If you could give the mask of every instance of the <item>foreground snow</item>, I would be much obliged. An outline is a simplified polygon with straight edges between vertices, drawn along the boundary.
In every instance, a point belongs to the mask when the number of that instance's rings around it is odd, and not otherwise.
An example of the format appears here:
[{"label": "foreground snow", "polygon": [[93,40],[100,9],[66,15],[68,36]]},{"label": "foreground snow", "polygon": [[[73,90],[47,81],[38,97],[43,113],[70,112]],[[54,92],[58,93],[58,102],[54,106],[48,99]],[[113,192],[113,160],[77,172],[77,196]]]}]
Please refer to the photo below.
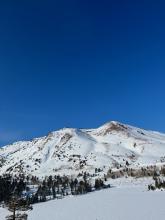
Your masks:
[{"label": "foreground snow", "polygon": [[[110,220],[108,219],[117,220],[164,220],[165,212],[164,206],[165,200],[165,191],[147,191],[147,185],[154,181],[151,179],[144,179],[122,178],[111,181],[113,187],[112,188],[91,193],[81,196],[68,196],[63,199],[59,200],[55,200],[43,203],[40,203],[33,206],[33,211],[30,210],[28,220],[90,220]],[[0,208],[0,220],[5,220],[5,216],[8,214],[7,210]]]},{"label": "foreground snow", "polygon": [[117,220],[140,220],[164,220],[165,212],[164,206],[165,200],[165,193],[160,191],[150,192],[146,191],[147,182],[139,180],[133,183],[126,183],[118,179],[118,187],[114,187],[110,189],[88,194],[83,196],[71,197],[66,197],[65,199],[52,201],[35,205],[33,211],[29,213],[29,220],[47,220],[45,219],[54,220],[106,220],[110,219]]},{"label": "foreground snow", "polygon": [[9,214],[8,210],[4,209],[5,208],[0,207],[0,220],[5,220],[5,217]]}]

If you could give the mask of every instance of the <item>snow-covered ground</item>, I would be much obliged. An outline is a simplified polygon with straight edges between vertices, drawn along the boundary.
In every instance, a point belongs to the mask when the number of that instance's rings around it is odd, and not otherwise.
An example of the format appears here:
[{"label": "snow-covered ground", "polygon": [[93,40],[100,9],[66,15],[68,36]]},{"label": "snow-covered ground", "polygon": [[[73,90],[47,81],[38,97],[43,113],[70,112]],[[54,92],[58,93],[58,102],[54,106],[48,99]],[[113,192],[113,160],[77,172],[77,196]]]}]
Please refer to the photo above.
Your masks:
[{"label": "snow-covered ground", "polygon": [[[119,167],[125,167],[128,160],[130,168],[138,168],[149,165],[156,165],[160,167],[165,163],[165,135],[157,132],[147,131],[127,125],[116,122],[110,122],[96,129],[64,129],[51,133],[47,136],[30,141],[18,142],[0,149],[0,174],[9,173],[13,174],[22,172],[26,174],[32,174],[40,177],[48,175],[62,174],[71,175],[76,175],[83,171],[95,172],[95,168],[102,168],[102,174],[106,174],[109,168],[115,169]],[[145,179],[120,178],[115,180],[110,180],[112,188],[91,193],[81,196],[69,196],[62,199],[34,205],[33,211],[29,212],[29,220],[110,220],[165,220],[165,191],[147,191],[147,185],[153,181],[149,178]],[[5,216],[9,213],[4,209],[0,208],[0,220],[5,220]]]},{"label": "snow-covered ground", "polygon": [[5,217],[9,214],[8,210],[1,207],[0,208],[0,220],[5,220]]},{"label": "snow-covered ground", "polygon": [[[153,181],[150,179],[140,179],[124,178],[122,179],[118,179],[111,182],[113,186],[112,188],[95,192],[80,196],[68,196],[63,199],[59,200],[53,200],[48,202],[42,203],[37,204],[33,206],[33,211],[30,210],[28,220],[90,220],[110,220],[108,219],[117,220],[165,220],[165,210],[164,206],[165,202],[165,191],[147,191],[147,185]],[[0,219],[5,220],[6,210],[0,209]]]},{"label": "snow-covered ground", "polygon": [[110,220],[108,219],[117,220],[165,220],[165,210],[164,206],[165,202],[165,192],[155,191],[156,192],[147,191],[147,181],[141,180],[131,182],[129,179],[128,182],[122,180],[118,180],[112,184],[118,184],[118,187],[114,187],[109,189],[96,192],[81,196],[73,197],[67,197],[61,200],[57,200],[39,204],[35,205],[33,211],[29,213],[29,220],[47,220],[45,219],[54,220]]}]

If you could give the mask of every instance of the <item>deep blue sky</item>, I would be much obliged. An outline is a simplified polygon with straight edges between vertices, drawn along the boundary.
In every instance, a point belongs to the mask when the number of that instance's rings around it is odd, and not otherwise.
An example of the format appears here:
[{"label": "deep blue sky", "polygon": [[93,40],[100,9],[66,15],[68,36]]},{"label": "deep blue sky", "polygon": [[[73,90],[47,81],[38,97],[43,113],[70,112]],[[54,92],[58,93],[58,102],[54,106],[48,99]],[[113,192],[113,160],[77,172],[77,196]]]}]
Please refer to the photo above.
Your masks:
[{"label": "deep blue sky", "polygon": [[0,146],[21,139],[28,139],[46,134],[50,131],[65,127],[96,127],[110,120],[115,120],[141,127],[165,132],[165,5],[164,1],[140,1],[117,1],[105,0],[99,1],[71,1],[41,1],[0,1]]}]

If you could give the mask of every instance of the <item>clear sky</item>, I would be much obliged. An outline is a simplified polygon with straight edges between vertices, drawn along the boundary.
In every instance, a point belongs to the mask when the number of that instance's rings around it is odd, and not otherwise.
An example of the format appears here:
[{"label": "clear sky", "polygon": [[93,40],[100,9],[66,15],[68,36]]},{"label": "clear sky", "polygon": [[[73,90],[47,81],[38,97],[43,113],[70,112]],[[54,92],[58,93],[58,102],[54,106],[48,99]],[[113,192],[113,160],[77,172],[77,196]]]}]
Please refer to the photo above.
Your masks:
[{"label": "clear sky", "polygon": [[93,128],[111,120],[115,120],[145,128],[165,132],[165,5],[165,1],[142,0],[90,1],[69,0],[52,1],[48,0],[44,1],[35,0],[21,1],[0,1],[0,146],[16,140],[28,139],[46,134],[50,131],[65,127]]}]

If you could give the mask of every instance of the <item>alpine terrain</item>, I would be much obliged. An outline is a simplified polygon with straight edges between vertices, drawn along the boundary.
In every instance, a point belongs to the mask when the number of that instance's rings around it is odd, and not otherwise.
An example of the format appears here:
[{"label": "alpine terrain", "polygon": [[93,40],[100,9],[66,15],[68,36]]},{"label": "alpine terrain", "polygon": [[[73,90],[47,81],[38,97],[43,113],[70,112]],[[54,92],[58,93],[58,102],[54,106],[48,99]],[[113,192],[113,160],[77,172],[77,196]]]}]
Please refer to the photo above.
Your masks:
[{"label": "alpine terrain", "polygon": [[165,162],[165,134],[149,131],[123,124],[118,122],[113,121],[95,129],[80,129],[66,128],[56,131],[50,133],[44,137],[34,139],[30,141],[22,141],[0,148],[0,174],[23,174],[27,175],[32,174],[41,177],[58,174],[78,174],[85,171],[93,173],[95,169],[99,169],[100,172],[106,173],[110,169],[117,169],[128,166],[135,169],[139,167],[155,165],[159,166]]},{"label": "alpine terrain", "polygon": [[155,219],[163,220],[165,213],[164,209],[165,177],[165,135],[157,132],[148,131],[113,121],[95,129],[80,129],[66,128],[56,131],[50,133],[44,137],[34,139],[30,141],[22,141],[0,148],[0,219],[5,220],[13,219],[34,220],[56,219],[63,220],[69,219],[76,220],[82,220],[86,219],[95,220],[104,220],[111,219],[115,220],[124,219],[130,220],[135,219],[141,219],[146,220],[150,219],[157,220]]}]

